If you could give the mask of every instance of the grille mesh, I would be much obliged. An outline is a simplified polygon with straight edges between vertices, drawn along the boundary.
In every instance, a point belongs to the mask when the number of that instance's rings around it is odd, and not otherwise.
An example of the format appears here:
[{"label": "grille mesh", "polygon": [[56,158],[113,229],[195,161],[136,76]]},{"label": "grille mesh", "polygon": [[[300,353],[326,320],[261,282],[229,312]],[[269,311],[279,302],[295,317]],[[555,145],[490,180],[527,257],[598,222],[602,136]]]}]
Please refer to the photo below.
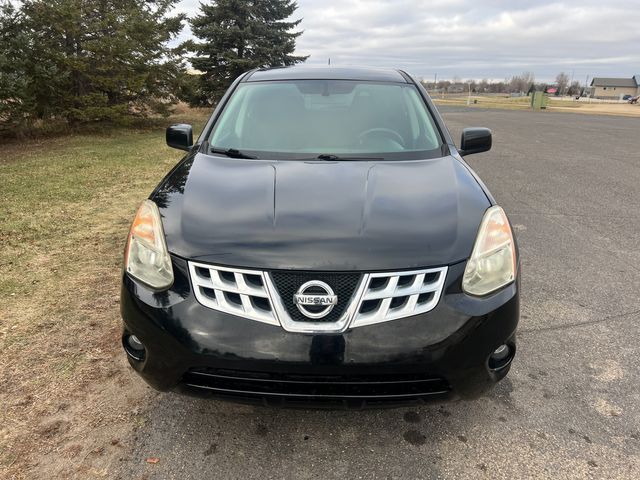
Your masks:
[{"label": "grille mesh", "polygon": [[[334,322],[338,321],[346,309],[351,303],[353,295],[360,279],[361,275],[352,273],[295,272],[272,272],[271,276],[282,301],[291,319],[298,322]],[[333,290],[338,299],[338,303],[331,311],[328,315],[319,319],[311,319],[303,315],[294,303],[293,298],[301,285],[312,280],[318,280],[327,283]]]}]

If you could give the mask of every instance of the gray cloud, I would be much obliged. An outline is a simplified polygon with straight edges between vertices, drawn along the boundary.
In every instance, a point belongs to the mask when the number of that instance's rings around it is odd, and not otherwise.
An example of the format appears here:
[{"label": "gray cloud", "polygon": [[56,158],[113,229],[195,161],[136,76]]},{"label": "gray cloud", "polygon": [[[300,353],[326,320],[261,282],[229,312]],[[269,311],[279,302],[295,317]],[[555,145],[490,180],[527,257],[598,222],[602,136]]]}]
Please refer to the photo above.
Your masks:
[{"label": "gray cloud", "polygon": [[[305,32],[298,40],[297,53],[310,55],[309,64],[326,64],[329,57],[333,64],[400,67],[418,76],[431,78],[437,73],[439,78],[479,78],[502,79],[527,70],[533,71],[538,79],[550,80],[561,70],[575,73],[575,78],[584,81],[585,76],[629,76],[640,73],[640,0],[575,0],[571,1],[525,0],[300,0],[296,18],[303,18],[300,28]],[[198,11],[199,0],[184,0],[178,8],[191,15]],[[186,29],[182,38],[186,38],[191,34]]]}]

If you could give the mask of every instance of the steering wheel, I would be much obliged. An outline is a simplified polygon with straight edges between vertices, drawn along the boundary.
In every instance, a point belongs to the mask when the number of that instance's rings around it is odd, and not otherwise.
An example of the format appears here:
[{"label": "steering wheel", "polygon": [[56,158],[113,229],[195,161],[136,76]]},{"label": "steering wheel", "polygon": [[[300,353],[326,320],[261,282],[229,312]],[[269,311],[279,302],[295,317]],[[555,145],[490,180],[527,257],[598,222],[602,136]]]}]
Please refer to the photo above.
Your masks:
[{"label": "steering wheel", "polygon": [[395,131],[388,128],[372,128],[362,132],[358,136],[359,144],[363,144],[365,137],[369,136],[373,134],[381,134],[386,137],[396,142],[401,146],[404,147],[404,139],[400,134]]}]

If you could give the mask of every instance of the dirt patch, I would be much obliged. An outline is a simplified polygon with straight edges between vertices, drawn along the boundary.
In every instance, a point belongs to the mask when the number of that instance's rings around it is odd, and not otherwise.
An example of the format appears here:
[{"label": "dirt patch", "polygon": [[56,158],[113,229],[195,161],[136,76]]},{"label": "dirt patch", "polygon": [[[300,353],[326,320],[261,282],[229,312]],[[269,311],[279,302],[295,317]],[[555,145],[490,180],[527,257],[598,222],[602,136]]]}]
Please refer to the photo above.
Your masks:
[{"label": "dirt patch", "polygon": [[[106,381],[102,381],[88,387],[84,392],[70,396],[71,406],[64,416],[69,420],[63,423],[62,427],[53,431],[47,436],[32,436],[30,440],[39,446],[36,455],[31,448],[27,453],[29,464],[21,466],[36,478],[82,478],[103,477],[107,475],[132,446],[132,437],[134,429],[143,422],[144,407],[153,393],[130,372],[120,356],[111,359],[118,367],[118,372]],[[50,422],[44,413],[44,423]],[[53,424],[60,422],[54,419]]]}]

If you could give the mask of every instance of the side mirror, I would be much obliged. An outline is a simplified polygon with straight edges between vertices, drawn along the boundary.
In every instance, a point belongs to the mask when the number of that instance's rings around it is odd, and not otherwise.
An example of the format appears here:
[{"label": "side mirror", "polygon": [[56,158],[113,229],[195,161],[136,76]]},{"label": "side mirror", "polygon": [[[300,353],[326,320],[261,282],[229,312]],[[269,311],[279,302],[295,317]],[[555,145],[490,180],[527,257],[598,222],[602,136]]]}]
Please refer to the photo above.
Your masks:
[{"label": "side mirror", "polygon": [[166,131],[166,144],[170,147],[182,150],[189,151],[193,145],[193,129],[191,125],[187,124],[175,124],[168,127]]},{"label": "side mirror", "polygon": [[487,151],[491,149],[492,143],[492,134],[490,129],[474,127],[475,128],[465,128],[462,133],[461,142],[459,153],[463,156]]}]

